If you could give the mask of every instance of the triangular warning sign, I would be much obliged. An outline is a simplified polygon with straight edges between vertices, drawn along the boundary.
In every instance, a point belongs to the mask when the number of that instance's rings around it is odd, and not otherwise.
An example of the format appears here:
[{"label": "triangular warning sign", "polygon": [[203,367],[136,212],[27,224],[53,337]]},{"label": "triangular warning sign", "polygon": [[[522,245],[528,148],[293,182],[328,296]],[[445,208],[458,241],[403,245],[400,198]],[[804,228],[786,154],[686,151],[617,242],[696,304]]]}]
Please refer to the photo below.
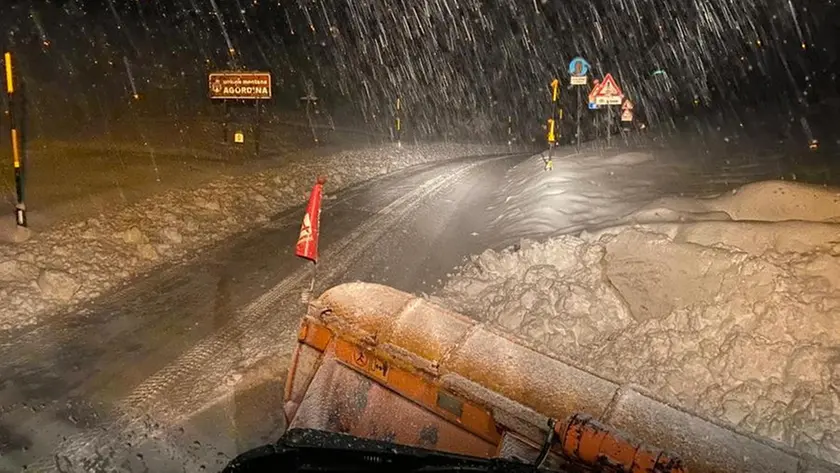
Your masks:
[{"label": "triangular warning sign", "polygon": [[608,73],[598,88],[593,90],[594,102],[598,105],[621,105],[623,100],[623,93],[612,75]]},{"label": "triangular warning sign", "polygon": [[596,81],[592,89],[589,94],[588,98],[590,103],[594,103],[597,95],[603,83],[602,82],[598,82]]},{"label": "triangular warning sign", "polygon": [[634,109],[634,104],[628,99],[626,100],[625,100],[622,106],[622,109],[623,111],[632,110]]},{"label": "triangular warning sign", "polygon": [[600,96],[601,97],[607,97],[622,96],[624,95],[622,91],[615,80],[609,72],[604,78],[597,90],[595,94],[596,98]]}]

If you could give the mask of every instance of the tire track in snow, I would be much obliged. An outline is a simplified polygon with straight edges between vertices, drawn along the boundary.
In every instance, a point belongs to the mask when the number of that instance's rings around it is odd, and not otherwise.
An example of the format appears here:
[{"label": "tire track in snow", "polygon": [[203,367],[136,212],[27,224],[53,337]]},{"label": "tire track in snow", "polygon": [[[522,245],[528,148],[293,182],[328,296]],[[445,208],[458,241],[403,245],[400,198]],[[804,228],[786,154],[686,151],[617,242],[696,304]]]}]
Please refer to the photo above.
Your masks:
[{"label": "tire track in snow", "polygon": [[[212,335],[198,343],[175,361],[148,378],[116,406],[117,419],[93,431],[82,432],[69,438],[60,444],[53,458],[45,458],[31,466],[37,471],[56,471],[59,460],[65,466],[57,471],[73,471],[68,469],[101,456],[99,452],[110,449],[105,447],[130,439],[166,436],[165,429],[160,424],[171,424],[189,416],[190,412],[184,412],[184,408],[197,408],[205,403],[201,397],[213,393],[242,358],[244,354],[238,341],[265,338],[270,319],[278,317],[279,302],[299,295],[298,291],[307,286],[311,275],[311,267],[304,265],[250,304]],[[371,246],[403,219],[412,213],[432,196],[457,182],[477,166],[519,155],[511,154],[469,163],[431,179],[386,206],[341,240],[328,247],[322,254],[322,259],[330,265],[317,275],[320,281],[334,280]],[[185,465],[197,459],[183,458]],[[297,319],[301,311],[295,310],[293,319]],[[302,310],[298,299],[295,307]]]}]

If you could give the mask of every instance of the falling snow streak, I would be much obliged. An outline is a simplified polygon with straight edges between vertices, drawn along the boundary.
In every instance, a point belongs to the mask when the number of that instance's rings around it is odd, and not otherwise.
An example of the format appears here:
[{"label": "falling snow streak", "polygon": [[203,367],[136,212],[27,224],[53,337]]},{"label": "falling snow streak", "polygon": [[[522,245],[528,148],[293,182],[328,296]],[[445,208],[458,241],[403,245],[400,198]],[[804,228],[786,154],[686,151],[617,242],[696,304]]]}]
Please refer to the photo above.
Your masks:
[{"label": "falling snow streak", "polygon": [[217,5],[215,0],[209,0],[211,5],[212,5],[213,11],[217,19],[226,44],[229,55],[229,59],[231,67],[235,66],[237,62],[235,54],[235,49],[232,42],[227,30],[224,19]]},{"label": "falling snow streak", "polygon": [[[347,90],[361,90],[367,115],[382,115],[390,105],[388,99],[401,94],[408,110],[430,106],[445,123],[447,116],[460,116],[459,109],[472,113],[489,111],[487,97],[495,97],[510,109],[540,110],[544,105],[543,85],[565,68],[568,59],[580,53],[592,60],[598,74],[615,72],[628,92],[644,107],[664,113],[663,120],[683,107],[715,100],[764,99],[768,96],[748,84],[756,79],[775,88],[796,89],[809,64],[800,64],[798,78],[780,80],[779,72],[786,69],[785,58],[797,53],[788,46],[792,38],[798,47],[801,29],[795,26],[799,12],[790,10],[787,0],[761,2],[630,0],[591,2],[508,2],[432,0],[421,2],[385,2],[373,1],[335,2],[326,19],[309,14],[314,2],[298,1],[303,17],[298,23],[306,23],[314,33],[338,29],[338,34],[325,35],[317,40],[327,43],[328,62],[343,72],[338,79],[348,82]],[[650,80],[650,70],[669,70],[668,77]]]},{"label": "falling snow streak", "polygon": [[[100,89],[124,90],[124,75],[100,66],[130,59],[137,89],[184,77],[200,90],[207,70],[228,68],[269,69],[289,88],[288,97],[299,96],[307,79],[312,79],[325,106],[352,105],[370,122],[387,128],[396,95],[405,103],[406,125],[432,131],[477,126],[484,130],[498,120],[498,113],[514,115],[524,128],[545,114],[548,83],[556,76],[565,81],[567,61],[578,54],[589,59],[596,77],[611,71],[650,121],[672,122],[675,116],[691,114],[696,106],[736,110],[741,104],[786,99],[794,109],[814,101],[819,90],[837,90],[836,78],[826,69],[837,62],[837,30],[823,20],[838,17],[838,7],[821,0],[597,0],[581,2],[502,0],[234,0],[173,0],[166,2],[61,0],[19,7],[3,2],[0,18],[7,43],[49,55],[49,60],[25,57],[28,64],[42,63],[42,76],[62,76],[84,96],[83,84],[97,83]],[[560,100],[569,109],[573,94],[565,93]]]}]

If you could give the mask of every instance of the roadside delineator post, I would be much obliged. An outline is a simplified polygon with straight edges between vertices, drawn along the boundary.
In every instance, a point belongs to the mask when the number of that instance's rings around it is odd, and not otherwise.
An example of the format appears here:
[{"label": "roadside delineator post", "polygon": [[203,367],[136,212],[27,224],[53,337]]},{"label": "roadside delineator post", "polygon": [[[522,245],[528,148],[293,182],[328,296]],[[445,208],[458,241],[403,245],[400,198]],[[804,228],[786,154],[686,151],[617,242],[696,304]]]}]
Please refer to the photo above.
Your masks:
[{"label": "roadside delineator post", "polygon": [[559,119],[562,119],[562,111],[559,107],[559,91],[560,81],[556,78],[551,82],[552,92],[552,96],[551,100],[552,104],[552,109],[551,116],[548,120],[547,125],[547,134],[548,148],[547,159],[544,158],[545,170],[549,170],[553,169],[552,152],[556,142],[556,130],[559,110]]},{"label": "roadside delineator post", "polygon": [[24,160],[22,128],[18,122],[15,114],[16,94],[12,56],[11,52],[5,52],[4,57],[6,85],[6,89],[8,98],[6,113],[9,121],[13,162],[16,193],[15,219],[18,227],[27,227],[26,212],[24,194],[24,169],[23,162]]},{"label": "roadside delineator post", "polygon": [[398,147],[401,147],[401,138],[402,122],[401,98],[399,95],[396,99],[395,124],[395,135]]},{"label": "roadside delineator post", "polygon": [[320,218],[323,190],[323,186],[326,181],[324,175],[317,178],[315,185],[312,189],[306,209],[295,249],[295,255],[302,258],[309,260],[313,263],[312,268],[312,276],[309,289],[302,294],[302,301],[307,304],[314,288],[318,256],[318,245],[320,233]]},{"label": "roadside delineator post", "polygon": [[512,133],[512,116],[509,115],[508,120],[507,132],[509,153],[512,149],[512,140],[513,142]]}]

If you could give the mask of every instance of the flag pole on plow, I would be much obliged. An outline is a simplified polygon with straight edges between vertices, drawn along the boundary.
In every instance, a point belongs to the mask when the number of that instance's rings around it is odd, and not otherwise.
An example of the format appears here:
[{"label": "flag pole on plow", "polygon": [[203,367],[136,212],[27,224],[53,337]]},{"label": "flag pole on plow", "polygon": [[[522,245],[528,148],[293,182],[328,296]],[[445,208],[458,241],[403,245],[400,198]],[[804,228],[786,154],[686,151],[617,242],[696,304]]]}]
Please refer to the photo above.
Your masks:
[{"label": "flag pole on plow", "polygon": [[309,289],[302,294],[302,301],[307,304],[314,288],[318,256],[318,245],[320,233],[320,218],[323,190],[323,186],[326,181],[325,177],[319,176],[310,194],[309,200],[301,227],[295,250],[295,255],[302,258],[309,260],[313,263],[312,268],[312,276]]}]

